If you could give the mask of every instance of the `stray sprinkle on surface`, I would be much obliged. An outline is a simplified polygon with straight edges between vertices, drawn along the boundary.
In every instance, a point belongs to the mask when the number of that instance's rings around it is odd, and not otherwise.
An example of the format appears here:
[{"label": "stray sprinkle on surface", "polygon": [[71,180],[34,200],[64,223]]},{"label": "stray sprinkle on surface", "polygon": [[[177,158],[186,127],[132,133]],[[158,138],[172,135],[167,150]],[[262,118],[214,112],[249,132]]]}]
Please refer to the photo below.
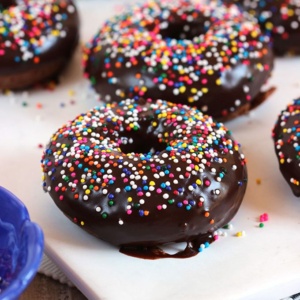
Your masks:
[{"label": "stray sprinkle on surface", "polygon": [[236,233],[236,236],[239,237],[245,237],[246,236],[246,232],[244,231],[240,231]]},{"label": "stray sprinkle on surface", "polygon": [[229,223],[224,226],[223,227],[224,229],[228,229],[229,230],[233,229],[233,225],[230,223]]}]

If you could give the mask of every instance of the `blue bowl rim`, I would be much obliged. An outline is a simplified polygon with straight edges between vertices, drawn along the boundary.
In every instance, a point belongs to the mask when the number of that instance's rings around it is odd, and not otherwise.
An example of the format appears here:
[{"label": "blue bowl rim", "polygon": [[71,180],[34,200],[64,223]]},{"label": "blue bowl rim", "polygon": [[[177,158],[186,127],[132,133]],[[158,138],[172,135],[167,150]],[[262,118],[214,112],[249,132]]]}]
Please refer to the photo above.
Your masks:
[{"label": "blue bowl rim", "polygon": [[37,272],[41,262],[43,254],[44,248],[44,235],[42,230],[39,225],[31,221],[28,211],[24,203],[11,192],[4,188],[5,187],[0,186],[0,195],[8,199],[13,202],[16,207],[22,212],[22,230],[27,232],[31,242],[31,253],[29,253],[29,262],[28,259],[24,267],[18,273],[7,287],[0,293],[0,299],[5,300],[17,299],[23,292],[27,288],[29,284],[35,276]]}]

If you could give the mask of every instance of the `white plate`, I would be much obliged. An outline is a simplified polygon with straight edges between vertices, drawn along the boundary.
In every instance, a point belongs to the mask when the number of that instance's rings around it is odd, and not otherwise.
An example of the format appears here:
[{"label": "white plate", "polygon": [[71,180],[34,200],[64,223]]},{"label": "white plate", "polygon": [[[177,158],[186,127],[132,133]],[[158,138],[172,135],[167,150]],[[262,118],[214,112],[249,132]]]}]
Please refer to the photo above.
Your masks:
[{"label": "white plate", "polygon": [[[49,196],[43,192],[40,162],[42,151],[38,144],[45,145],[54,131],[68,120],[98,104],[98,100],[89,88],[89,84],[82,76],[79,48],[72,63],[65,73],[61,83],[53,91],[37,90],[0,96],[0,115],[1,135],[0,158],[0,184],[15,193],[28,207],[32,220],[40,224],[45,234],[45,247],[47,255],[58,264],[67,275],[89,299],[125,300],[148,299],[278,299],[300,291],[300,199],[295,198],[280,173],[271,138],[271,130],[279,112],[291,101],[300,95],[300,57],[277,59],[271,83],[277,86],[276,92],[263,104],[248,115],[227,123],[227,127],[232,130],[234,137],[241,143],[248,161],[249,183],[245,198],[240,210],[232,221],[234,228],[198,256],[188,259],[165,259],[152,261],[133,258],[119,253],[117,249],[89,235],[70,222],[57,208]],[[78,2],[81,13],[82,42],[88,41],[106,18],[117,10],[122,1],[91,1]],[[259,215],[265,212],[269,214],[269,219],[264,228],[259,228]],[[237,231],[246,231],[246,236],[241,238],[235,236]],[[261,185],[257,184],[257,179],[261,180]]]}]

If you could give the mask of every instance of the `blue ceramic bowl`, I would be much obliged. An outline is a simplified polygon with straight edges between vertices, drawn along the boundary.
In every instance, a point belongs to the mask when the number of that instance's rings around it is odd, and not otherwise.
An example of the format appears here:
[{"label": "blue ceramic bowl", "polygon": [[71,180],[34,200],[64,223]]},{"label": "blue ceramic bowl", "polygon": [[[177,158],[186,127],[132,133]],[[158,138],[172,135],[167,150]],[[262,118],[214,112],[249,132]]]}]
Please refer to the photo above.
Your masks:
[{"label": "blue ceramic bowl", "polygon": [[40,265],[43,253],[44,245],[44,238],[43,233],[39,226],[31,221],[26,207],[19,199],[10,192],[2,187],[0,187],[0,300],[8,300],[17,299],[26,288],[34,277]]}]

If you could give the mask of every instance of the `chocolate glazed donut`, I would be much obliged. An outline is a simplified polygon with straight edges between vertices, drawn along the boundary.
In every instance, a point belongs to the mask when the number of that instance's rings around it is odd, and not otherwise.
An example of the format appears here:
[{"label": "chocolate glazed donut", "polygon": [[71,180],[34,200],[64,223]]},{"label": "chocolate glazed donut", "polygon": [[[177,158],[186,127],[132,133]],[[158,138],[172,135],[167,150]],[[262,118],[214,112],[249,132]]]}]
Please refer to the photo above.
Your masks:
[{"label": "chocolate glazed donut", "polygon": [[236,0],[234,2],[240,5],[252,15],[256,17],[263,31],[271,37],[275,54],[280,56],[289,53],[300,54],[300,2],[296,0],[286,0],[282,1],[272,0]]},{"label": "chocolate glazed donut", "polygon": [[163,0],[158,2],[152,1],[140,6],[135,6],[126,12],[107,21],[86,47],[83,61],[86,77],[90,79],[92,85],[101,96],[103,102],[120,101],[125,98],[142,97],[156,99],[169,99],[173,102],[195,106],[203,112],[220,120],[228,120],[237,116],[260,104],[268,94],[260,92],[269,77],[273,68],[273,54],[269,44],[269,38],[261,34],[259,26],[250,16],[243,13],[234,5],[227,6],[216,1],[206,1],[181,0],[171,1]]},{"label": "chocolate glazed donut", "polygon": [[293,192],[295,196],[300,197],[300,168],[299,164],[300,152],[300,148],[299,144],[300,138],[300,98],[295,100],[284,109],[280,113],[273,129],[273,138],[275,147],[275,151],[278,159],[280,170],[283,176],[289,185]]},{"label": "chocolate glazed donut", "polygon": [[[247,174],[244,156],[239,149],[239,144],[233,140],[230,134],[223,124],[214,122],[211,117],[204,115],[196,109],[159,100],[157,102],[127,99],[118,104],[114,103],[95,108],[84,114],[80,115],[59,129],[51,138],[42,158],[42,167],[44,174],[44,190],[48,192],[62,212],[71,220],[83,229],[101,239],[120,247],[121,252],[134,256],[152,259],[166,257],[188,257],[196,255],[204,245],[217,239],[216,230],[229,222],[236,213],[242,201],[247,186]],[[158,246],[172,242],[186,242],[186,249],[172,255],[164,252]]]},{"label": "chocolate glazed donut", "polygon": [[78,14],[76,8],[71,0],[62,0],[64,1],[52,0],[37,1],[29,0],[10,0],[5,1],[1,1],[0,12],[0,90],[11,89],[23,89],[45,80],[54,78],[63,68],[69,60],[78,43],[79,35],[78,25],[79,21]]}]

